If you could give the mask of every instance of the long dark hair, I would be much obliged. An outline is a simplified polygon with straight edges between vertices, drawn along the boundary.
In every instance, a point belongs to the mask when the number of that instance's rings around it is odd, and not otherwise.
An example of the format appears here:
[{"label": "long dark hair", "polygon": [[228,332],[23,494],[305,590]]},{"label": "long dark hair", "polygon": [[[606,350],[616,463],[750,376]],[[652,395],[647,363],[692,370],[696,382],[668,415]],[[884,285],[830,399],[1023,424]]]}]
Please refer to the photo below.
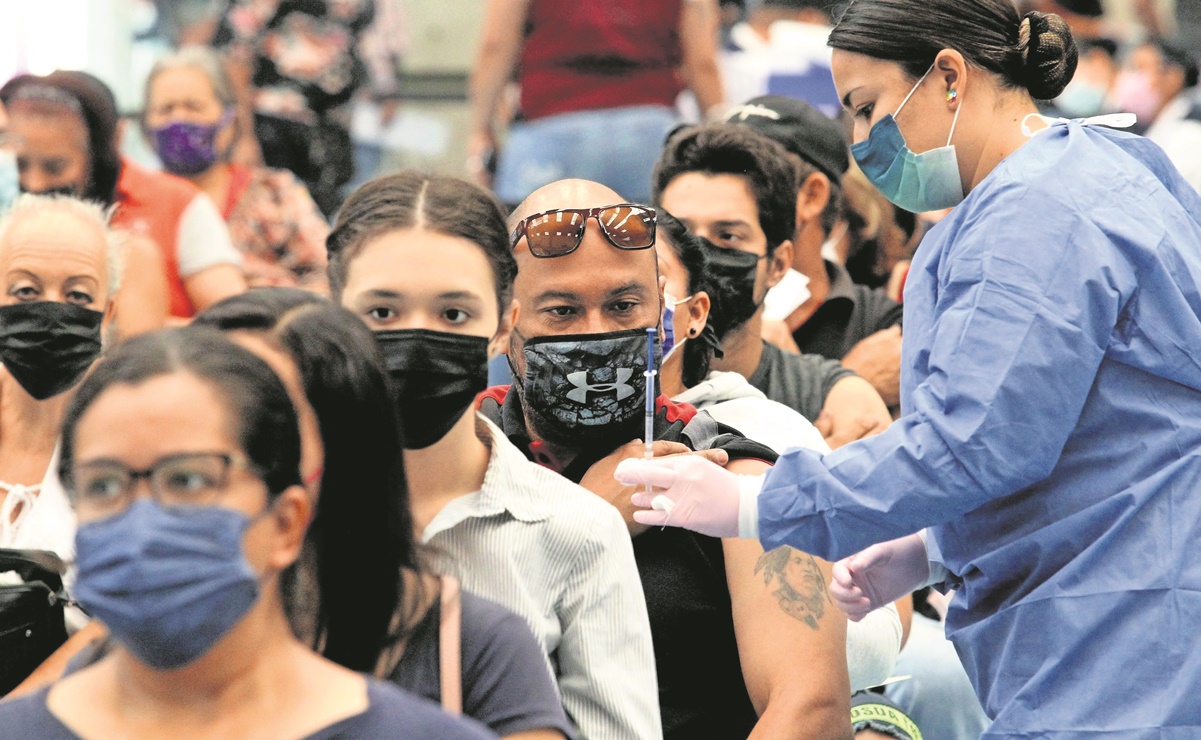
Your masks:
[{"label": "long dark hair", "polygon": [[683,344],[682,383],[687,388],[695,387],[709,375],[712,358],[722,356],[721,341],[732,327],[725,318],[722,303],[721,292],[708,278],[709,273],[707,251],[716,247],[708,243],[702,238],[691,233],[681,221],[665,210],[657,208],[657,225],[663,238],[661,244],[669,247],[688,273],[687,289],[690,296],[704,291],[710,299],[710,309],[706,324],[698,337],[691,337]]},{"label": "long dark hair", "polygon": [[503,209],[492,194],[476,185],[457,178],[407,171],[375,179],[356,190],[342,206],[326,242],[329,259],[328,275],[332,293],[336,300],[344,289],[350,262],[366,242],[391,231],[419,227],[465,239],[480,246],[492,268],[500,312],[503,313],[511,300],[517,269]]},{"label": "long dark hair", "polygon": [[1035,100],[1049,100],[1058,96],[1074,76],[1078,60],[1078,51],[1066,22],[1059,15],[1034,12],[1019,16],[1012,0],[853,0],[833,30],[827,43],[834,48],[899,63],[912,78],[922,77],[933,64],[940,50],[951,49],[960,52],[968,62],[993,73],[1010,89],[1026,89]]},{"label": "long dark hair", "polygon": [[[399,604],[415,610],[420,600],[407,600],[401,568],[419,569],[404,471],[400,428],[382,355],[371,332],[358,318],[323,298],[299,289],[267,287],[222,300],[196,317],[194,324],[229,331],[260,331],[290,354],[299,369],[306,396],[316,413],[326,455],[316,513],[308,535],[314,554],[317,591],[315,645],[325,657],[355,670],[371,672],[383,649],[401,635],[392,633],[391,625]],[[400,619],[402,631],[412,620]]]}]

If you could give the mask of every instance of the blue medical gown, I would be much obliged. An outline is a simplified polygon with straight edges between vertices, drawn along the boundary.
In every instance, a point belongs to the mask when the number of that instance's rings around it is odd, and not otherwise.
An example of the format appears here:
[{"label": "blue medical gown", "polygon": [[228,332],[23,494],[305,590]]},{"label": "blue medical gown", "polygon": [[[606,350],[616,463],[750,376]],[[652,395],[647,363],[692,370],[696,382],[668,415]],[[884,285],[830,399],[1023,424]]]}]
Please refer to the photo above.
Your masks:
[{"label": "blue medical gown", "polygon": [[765,549],[788,544],[833,561],[877,542],[931,527],[930,554],[954,574],[948,586],[957,589],[946,627],[993,723],[987,737],[1201,738],[1201,226],[1201,200],[1151,142],[1124,133],[1073,123],[1054,125],[1007,158],[926,238],[915,257],[906,291],[902,375],[902,417],[881,435],[846,446],[823,458],[801,451],[784,456],[768,475],[760,501],[760,534]]}]

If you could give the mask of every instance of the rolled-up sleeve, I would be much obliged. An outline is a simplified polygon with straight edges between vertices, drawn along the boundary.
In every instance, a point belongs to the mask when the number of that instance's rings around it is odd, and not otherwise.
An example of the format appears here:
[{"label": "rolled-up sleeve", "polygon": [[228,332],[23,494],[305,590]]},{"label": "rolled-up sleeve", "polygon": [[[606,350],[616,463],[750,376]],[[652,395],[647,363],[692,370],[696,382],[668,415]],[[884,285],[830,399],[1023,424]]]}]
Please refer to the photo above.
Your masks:
[{"label": "rolled-up sleeve", "polygon": [[565,708],[578,727],[582,737],[591,740],[662,737],[654,653],[645,599],[628,531],[616,509],[592,523],[592,531],[584,537],[558,611],[564,630],[557,652],[560,691]]},{"label": "rolled-up sleeve", "polygon": [[846,446],[823,458],[801,450],[782,457],[768,475],[759,502],[759,530],[765,550],[786,544],[834,561],[867,546],[949,521],[991,501],[1018,491],[1051,475],[1082,411],[1124,305],[1136,283],[1134,272],[1110,236],[1079,215],[1068,197],[1056,203],[1015,188],[976,205],[976,218],[965,218],[944,244],[934,269],[910,279],[932,281],[930,315],[908,319],[906,336],[905,373],[915,373],[903,416],[881,435]]}]

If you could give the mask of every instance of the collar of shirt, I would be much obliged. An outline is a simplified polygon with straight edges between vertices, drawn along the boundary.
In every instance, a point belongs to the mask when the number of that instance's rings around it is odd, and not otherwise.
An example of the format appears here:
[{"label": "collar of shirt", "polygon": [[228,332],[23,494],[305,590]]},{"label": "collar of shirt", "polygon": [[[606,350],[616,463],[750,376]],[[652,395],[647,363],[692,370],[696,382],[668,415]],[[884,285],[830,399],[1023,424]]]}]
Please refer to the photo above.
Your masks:
[{"label": "collar of shirt", "polygon": [[843,266],[828,260],[824,260],[825,267],[830,281],[830,288],[825,300],[802,327],[809,326],[815,327],[831,316],[843,311],[848,317],[853,311],[857,301],[857,296],[854,283],[848,271]]},{"label": "collar of shirt", "polygon": [[481,414],[477,414],[477,431],[490,449],[490,457],[481,490],[458,498],[446,505],[434,518],[423,533],[423,540],[428,542],[435,535],[471,518],[484,518],[507,514],[520,521],[531,523],[545,520],[553,514],[547,501],[541,499],[531,490],[528,472],[529,462],[519,449],[510,442],[500,428]]}]

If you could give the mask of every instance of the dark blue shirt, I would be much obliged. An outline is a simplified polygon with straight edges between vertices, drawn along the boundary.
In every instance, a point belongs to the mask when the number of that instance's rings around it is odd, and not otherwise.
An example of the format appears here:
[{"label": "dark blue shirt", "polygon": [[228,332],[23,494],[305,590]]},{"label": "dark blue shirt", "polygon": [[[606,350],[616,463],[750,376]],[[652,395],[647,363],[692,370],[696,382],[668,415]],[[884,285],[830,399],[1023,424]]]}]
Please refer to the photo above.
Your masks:
[{"label": "dark blue shirt", "polygon": [[[348,717],[307,736],[304,740],[334,740],[342,738],[358,740],[392,740],[396,738],[451,740],[484,740],[497,737],[474,720],[453,717],[443,712],[437,705],[403,691],[389,684],[369,679],[367,688],[369,705],[364,712]],[[49,711],[46,699],[50,689],[46,688],[34,694],[0,703],[0,740],[78,740],[78,736]]]}]

